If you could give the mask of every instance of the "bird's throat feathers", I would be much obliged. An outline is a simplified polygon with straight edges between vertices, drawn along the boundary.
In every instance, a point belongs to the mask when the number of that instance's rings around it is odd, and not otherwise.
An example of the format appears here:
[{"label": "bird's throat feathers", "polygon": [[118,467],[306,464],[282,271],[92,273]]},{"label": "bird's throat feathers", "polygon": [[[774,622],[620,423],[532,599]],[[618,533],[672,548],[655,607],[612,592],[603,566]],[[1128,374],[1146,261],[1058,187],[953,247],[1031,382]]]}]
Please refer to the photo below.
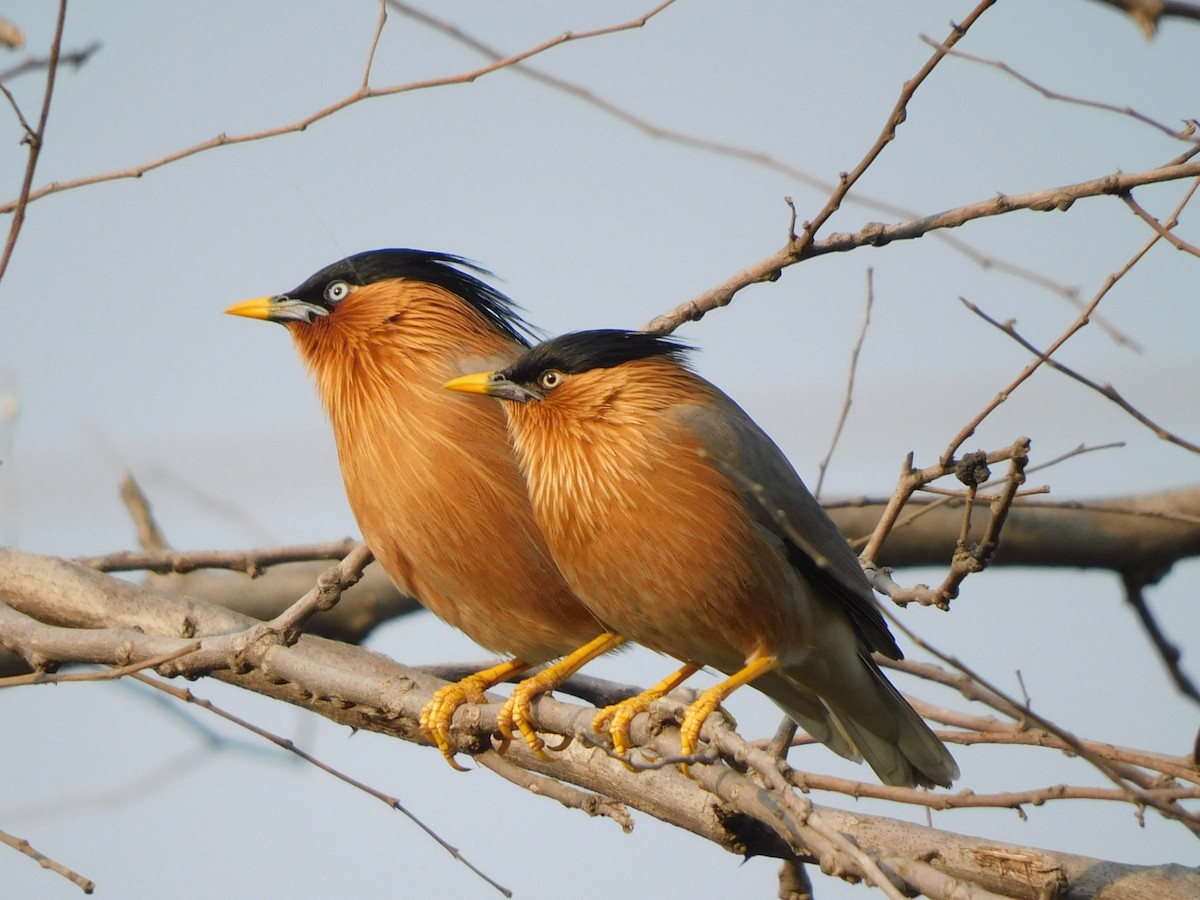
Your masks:
[{"label": "bird's throat feathers", "polygon": [[471,306],[449,291],[428,283],[394,280],[358,287],[328,317],[289,326],[297,349],[315,378],[320,396],[336,427],[374,424],[373,419],[423,415],[426,402],[447,403],[447,393],[440,389],[445,380],[486,361],[509,360],[523,348],[514,339],[497,331]]},{"label": "bird's throat feathers", "polygon": [[711,386],[672,361],[656,358],[631,361],[618,368],[577,373],[542,401],[504,404],[509,420],[509,431],[525,471],[533,504],[544,529],[569,529],[582,532],[603,526],[604,517],[613,509],[624,507],[652,490],[652,480],[661,466],[702,465],[698,455],[692,459],[671,459],[671,446],[678,447],[679,436],[669,439],[662,429],[678,427],[664,411],[681,402],[706,402]]}]

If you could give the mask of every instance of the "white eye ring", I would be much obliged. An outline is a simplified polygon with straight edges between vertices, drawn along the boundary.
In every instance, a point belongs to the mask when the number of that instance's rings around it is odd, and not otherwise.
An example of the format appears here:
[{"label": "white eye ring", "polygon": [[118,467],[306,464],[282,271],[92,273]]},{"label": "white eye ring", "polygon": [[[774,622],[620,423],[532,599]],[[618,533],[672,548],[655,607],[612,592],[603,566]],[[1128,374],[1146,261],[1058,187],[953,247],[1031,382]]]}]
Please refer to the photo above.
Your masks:
[{"label": "white eye ring", "polygon": [[561,384],[565,376],[557,370],[547,370],[540,375],[538,379],[538,383],[540,387],[546,390],[552,390]]},{"label": "white eye ring", "polygon": [[351,291],[351,287],[346,281],[338,280],[328,284],[324,292],[324,298],[328,303],[335,304],[347,297]]}]

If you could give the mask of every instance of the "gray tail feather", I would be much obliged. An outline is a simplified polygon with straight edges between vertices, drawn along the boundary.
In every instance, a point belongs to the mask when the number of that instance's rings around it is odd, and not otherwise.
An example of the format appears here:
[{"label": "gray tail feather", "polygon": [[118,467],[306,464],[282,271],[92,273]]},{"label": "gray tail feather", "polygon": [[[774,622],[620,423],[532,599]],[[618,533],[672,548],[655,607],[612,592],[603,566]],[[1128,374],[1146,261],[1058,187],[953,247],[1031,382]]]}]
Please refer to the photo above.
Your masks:
[{"label": "gray tail feather", "polygon": [[807,690],[781,671],[777,670],[761,676],[752,683],[754,687],[775,702],[785,713],[811,736],[839,755],[856,762],[861,762],[863,758],[854,741],[847,733],[842,723],[822,701],[818,695]]},{"label": "gray tail feather", "polygon": [[850,691],[844,683],[838,690],[817,692],[805,685],[804,673],[793,669],[779,670],[755,681],[755,685],[778,704],[808,732],[845,758],[865,760],[884,784],[902,786],[949,786],[959,775],[958,766],[942,742],[888,680],[869,656],[862,655],[868,679],[863,679]]}]

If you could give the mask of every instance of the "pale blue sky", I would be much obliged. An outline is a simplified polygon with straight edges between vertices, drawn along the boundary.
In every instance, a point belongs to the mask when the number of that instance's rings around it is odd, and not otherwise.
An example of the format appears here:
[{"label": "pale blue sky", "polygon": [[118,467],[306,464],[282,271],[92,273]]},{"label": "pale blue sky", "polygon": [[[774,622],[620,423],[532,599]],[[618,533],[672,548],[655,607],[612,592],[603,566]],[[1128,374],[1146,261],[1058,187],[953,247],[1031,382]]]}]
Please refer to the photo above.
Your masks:
[{"label": "pale blue sky", "polygon": [[[0,538],[28,550],[73,556],[129,548],[135,539],[116,492],[124,468],[138,475],[175,547],[242,547],[353,535],[324,415],[283,330],[220,315],[232,301],[287,289],[340,256],[385,245],[441,249],[480,261],[545,331],[639,324],[779,249],[788,231],[787,195],[810,217],[825,198],[786,175],[648,137],[593,108],[511,72],[464,85],[368,101],[288,137],[204,153],[140,178],[73,190],[34,203],[0,296],[0,390],[20,404],[0,443]],[[1,826],[97,881],[107,897],[201,897],[233,885],[268,885],[275,896],[394,896],[411,880],[431,895],[496,896],[397,814],[195,712],[196,721],[256,749],[201,753],[193,728],[123,685],[77,685],[0,692]],[[1025,352],[961,308],[963,295],[1044,346],[1077,315],[1060,297],[974,264],[928,239],[815,260],[738,296],[733,305],[679,332],[702,349],[696,365],[760,419],[811,484],[840,406],[847,360],[862,314],[866,267],[875,269],[875,315],[863,354],[853,413],[825,487],[828,496],[888,492],[908,449],[925,462],[1028,361]],[[854,166],[876,136],[901,87],[931,53],[918,35],[943,36],[969,2],[724,4],[681,0],[641,30],[560,47],[532,61],[661,126],[764,152],[826,180]],[[61,73],[36,185],[124,168],[212,137],[283,125],[348,94],[359,84],[379,8],[371,2],[158,3],[94,0],[69,9],[66,48],[103,43],[83,70]],[[231,688],[199,682],[197,692],[290,736],[351,774],[393,794],[519,897],[544,897],[584,871],[594,880],[576,896],[775,896],[775,862],[739,860],[638,814],[635,835],[528,795],[482,771],[461,776],[432,753],[363,733],[355,736]],[[1038,709],[1081,736],[1183,754],[1196,734],[1197,708],[1178,699],[1107,576],[992,572],[969,580],[952,614],[910,609],[912,627],[1014,691],[1019,669]],[[1184,148],[1132,119],[1045,100],[1000,72],[951,58],[922,87],[896,140],[860,185],[863,192],[923,212],[1165,163]],[[1098,3],[1005,0],[985,15],[961,47],[1011,65],[1055,90],[1134,107],[1171,125],[1200,114],[1193,74],[1200,28],[1169,21],[1154,42]],[[1101,306],[1145,350],[1138,356],[1089,326],[1062,356],[1175,431],[1199,438],[1197,260],[1161,245]],[[1126,440],[1126,449],[1081,457],[1035,478],[1069,500],[1178,487],[1200,480],[1200,459],[1166,445],[1104,400],[1054,373],[1042,373],[982,428],[970,446],[998,447],[1029,434],[1036,463],[1080,445]],[[1118,199],[1092,199],[1062,213],[1023,213],[974,223],[954,233],[979,249],[1093,293],[1149,236]],[[1028,811],[939,813],[934,824],[1005,840],[1131,861],[1195,863],[1195,839],[1151,814],[1139,830],[1130,809],[1071,803]],[[650,7],[628,1],[590,4],[443,2],[440,13],[493,46],[515,52],[561,33],[625,21]],[[466,71],[480,58],[395,13],[379,46],[372,82],[378,86]],[[1042,752],[958,748],[964,786],[979,791],[1098,781],[1086,766]],[[408,663],[480,658],[481,651],[427,615],[384,627],[370,645]],[[1152,604],[1200,676],[1192,562],[1149,591]],[[17,896],[73,897],[78,891],[13,852],[0,852],[0,881]],[[50,45],[52,4],[19,2],[5,10],[38,54]],[[663,659],[636,652],[603,661],[594,672],[646,683],[665,672]],[[766,700],[747,690],[731,704],[747,736],[770,735],[779,717]],[[26,155],[11,112],[0,145],[5,200],[16,195]],[[1176,184],[1136,192],[1145,207],[1164,217],[1183,191]],[[818,747],[799,758],[815,769],[870,777]],[[852,230],[884,216],[847,203],[827,230]],[[26,76],[10,84],[27,115],[35,114],[43,80]],[[825,882],[820,897],[864,896],[864,890]],[[920,821],[919,811],[886,807],[886,814]],[[1180,233],[1200,243],[1189,211]]]}]

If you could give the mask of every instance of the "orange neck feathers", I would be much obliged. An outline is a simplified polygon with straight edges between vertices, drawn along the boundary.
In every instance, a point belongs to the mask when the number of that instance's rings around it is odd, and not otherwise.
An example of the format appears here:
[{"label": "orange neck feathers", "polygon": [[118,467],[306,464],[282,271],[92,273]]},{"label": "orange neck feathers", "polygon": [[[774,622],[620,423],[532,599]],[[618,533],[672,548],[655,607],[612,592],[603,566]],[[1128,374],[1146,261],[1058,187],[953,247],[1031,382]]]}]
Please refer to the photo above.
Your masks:
[{"label": "orange neck feathers", "polygon": [[[507,364],[524,348],[497,331],[461,298],[433,284],[395,279],[357,287],[328,316],[289,326],[300,354],[312,372],[333,427],[349,503],[366,541],[394,581],[441,617],[487,647],[535,662],[565,653],[595,636],[601,629],[571,595],[553,563],[532,516],[524,484],[508,443],[503,415],[493,400],[443,391],[446,379],[490,365]],[[482,602],[499,613],[488,619],[472,613]]]}]

